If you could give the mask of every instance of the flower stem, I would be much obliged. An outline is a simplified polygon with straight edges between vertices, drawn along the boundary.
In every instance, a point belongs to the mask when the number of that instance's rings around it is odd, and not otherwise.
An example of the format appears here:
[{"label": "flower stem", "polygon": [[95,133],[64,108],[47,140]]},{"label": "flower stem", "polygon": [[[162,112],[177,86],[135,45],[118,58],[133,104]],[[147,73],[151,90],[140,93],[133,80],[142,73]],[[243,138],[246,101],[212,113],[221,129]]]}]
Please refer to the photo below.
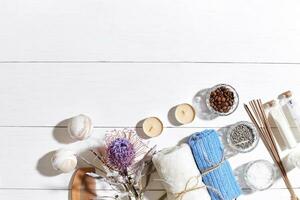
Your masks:
[{"label": "flower stem", "polygon": [[128,175],[127,171],[128,170],[124,171],[124,177],[127,184],[127,187],[130,193],[133,194],[133,195],[135,199],[136,200],[141,200],[141,196],[138,192],[134,185],[134,182],[133,182],[131,177],[129,176]]}]

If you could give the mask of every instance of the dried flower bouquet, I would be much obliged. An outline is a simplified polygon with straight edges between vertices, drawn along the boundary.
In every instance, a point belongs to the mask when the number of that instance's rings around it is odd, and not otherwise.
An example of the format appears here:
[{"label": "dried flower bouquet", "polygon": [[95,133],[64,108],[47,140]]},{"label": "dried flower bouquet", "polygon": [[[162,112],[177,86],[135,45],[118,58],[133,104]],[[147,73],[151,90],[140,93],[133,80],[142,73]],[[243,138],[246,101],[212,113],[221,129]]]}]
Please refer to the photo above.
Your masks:
[{"label": "dried flower bouquet", "polygon": [[[150,175],[154,170],[151,159],[153,154],[155,153],[155,147],[149,148],[137,135],[133,129],[124,129],[122,130],[113,130],[108,133],[105,138],[105,143],[104,147],[97,150],[90,150],[95,158],[99,161],[100,165],[95,165],[94,162],[90,162],[82,156],[77,156],[82,160],[91,166],[95,167],[97,173],[88,173],[89,176],[96,178],[101,179],[110,184],[113,189],[117,192],[117,195],[109,196],[97,197],[97,199],[117,199],[142,200],[144,195],[145,189],[149,182]],[[146,181],[142,181],[142,177],[145,177]]]}]

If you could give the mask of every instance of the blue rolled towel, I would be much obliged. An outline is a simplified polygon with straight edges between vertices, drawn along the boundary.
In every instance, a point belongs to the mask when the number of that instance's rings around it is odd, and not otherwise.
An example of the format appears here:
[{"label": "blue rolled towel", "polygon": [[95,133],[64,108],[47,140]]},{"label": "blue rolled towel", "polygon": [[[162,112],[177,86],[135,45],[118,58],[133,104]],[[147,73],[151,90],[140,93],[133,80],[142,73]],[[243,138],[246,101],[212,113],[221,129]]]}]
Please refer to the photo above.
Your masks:
[{"label": "blue rolled towel", "polygon": [[198,168],[203,175],[203,182],[208,186],[208,190],[212,200],[231,200],[237,198],[241,194],[241,190],[239,186],[234,177],[232,169],[228,161],[224,159],[224,151],[217,132],[211,129],[212,130],[205,130],[201,132],[197,132],[190,137],[188,143],[192,151]]}]

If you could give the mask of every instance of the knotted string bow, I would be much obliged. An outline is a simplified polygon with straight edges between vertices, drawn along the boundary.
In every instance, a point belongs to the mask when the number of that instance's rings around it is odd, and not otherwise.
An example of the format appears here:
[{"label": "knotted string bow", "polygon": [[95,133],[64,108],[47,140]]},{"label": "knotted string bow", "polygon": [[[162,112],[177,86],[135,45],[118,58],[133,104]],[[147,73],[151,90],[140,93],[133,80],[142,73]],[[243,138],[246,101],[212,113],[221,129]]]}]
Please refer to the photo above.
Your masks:
[{"label": "knotted string bow", "polygon": [[[183,191],[176,193],[172,193],[175,197],[176,200],[182,200],[185,194],[186,194],[193,191],[200,189],[206,189],[210,190],[215,193],[219,196],[221,200],[224,200],[221,193],[216,189],[213,187],[205,185],[199,185],[201,179],[201,175],[197,175],[190,178],[187,182]],[[154,180],[163,182],[168,185],[172,185],[166,181],[162,179],[156,179]],[[193,181],[194,180],[196,181]]]},{"label": "knotted string bow", "polygon": [[[197,186],[199,185],[200,174],[199,176],[195,176],[190,178],[187,182],[183,191],[174,194],[176,200],[182,200],[184,195],[189,192],[200,189],[205,188],[207,187],[205,185],[201,186]],[[196,180],[193,185],[192,181],[195,180]]]},{"label": "knotted string bow", "polygon": [[[199,176],[195,176],[190,178],[187,182],[183,191],[174,194],[176,199],[177,200],[182,200],[184,195],[189,192],[200,189],[206,188],[211,191],[218,195],[221,200],[225,200],[224,199],[221,193],[215,188],[211,186],[207,185],[199,186],[199,179],[201,179],[201,178],[200,174]],[[225,156],[223,149],[221,149],[222,153],[222,157],[220,161],[218,163],[214,164],[210,161],[206,153],[206,152],[202,146],[202,145],[199,146],[201,147],[203,154],[204,152],[204,158],[206,161],[207,162],[211,164],[211,167],[207,168],[206,170],[200,171],[202,176],[204,176],[217,169],[226,161]],[[194,179],[196,179],[195,184],[191,185]]]}]

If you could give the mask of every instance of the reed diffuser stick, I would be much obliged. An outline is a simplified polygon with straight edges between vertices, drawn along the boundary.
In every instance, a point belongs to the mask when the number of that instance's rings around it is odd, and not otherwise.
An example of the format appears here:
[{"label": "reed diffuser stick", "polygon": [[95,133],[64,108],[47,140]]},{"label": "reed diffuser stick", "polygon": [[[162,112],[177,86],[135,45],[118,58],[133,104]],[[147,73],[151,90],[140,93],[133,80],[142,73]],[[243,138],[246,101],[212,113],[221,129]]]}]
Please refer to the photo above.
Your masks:
[{"label": "reed diffuser stick", "polygon": [[244,107],[252,122],[253,122],[257,129],[263,142],[274,162],[280,170],[282,178],[283,179],[286,186],[289,191],[291,196],[291,200],[299,200],[299,199],[295,193],[294,189],[293,189],[287,174],[286,170],[280,157],[278,149],[275,142],[274,136],[272,132],[271,127],[267,119],[267,117],[265,113],[263,107],[262,102],[259,98],[259,100],[253,100],[249,102],[250,107],[244,103]]}]

